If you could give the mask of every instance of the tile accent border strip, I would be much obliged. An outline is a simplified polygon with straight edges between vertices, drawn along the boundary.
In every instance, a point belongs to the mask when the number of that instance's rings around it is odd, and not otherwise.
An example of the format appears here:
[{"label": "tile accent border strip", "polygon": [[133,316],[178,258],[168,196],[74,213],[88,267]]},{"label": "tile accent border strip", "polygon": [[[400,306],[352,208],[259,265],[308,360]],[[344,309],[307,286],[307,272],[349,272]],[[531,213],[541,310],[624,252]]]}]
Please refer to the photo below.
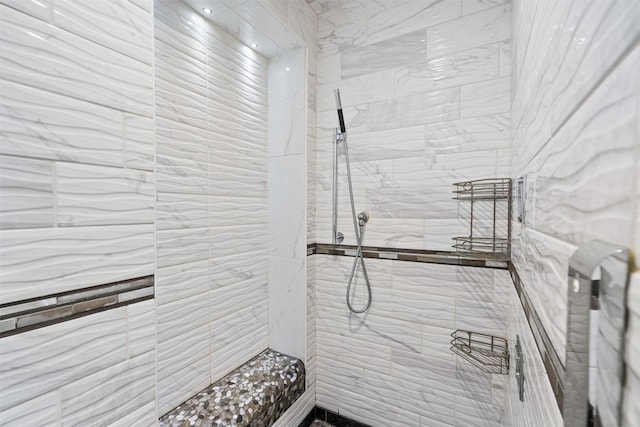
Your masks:
[{"label": "tile accent border strip", "polygon": [[308,427],[316,420],[324,421],[337,427],[370,427],[369,425],[362,423],[341,415],[317,406],[315,406],[307,415],[304,420],[300,423],[298,427]]},{"label": "tile accent border strip", "polygon": [[[371,258],[397,260],[404,261],[454,265],[504,269],[508,269],[508,260],[488,254],[484,255],[480,254],[468,254],[460,252],[450,251],[439,251],[401,248],[389,248],[383,247],[363,246],[363,254],[365,258]],[[353,245],[340,245],[317,243],[307,245],[307,256],[318,254],[355,257],[357,247]]]},{"label": "tile accent border strip", "polygon": [[524,286],[514,265],[509,262],[509,271],[524,312],[534,337],[538,350],[543,361],[544,366],[558,406],[562,414],[564,391],[564,367],[558,354],[553,346],[549,337],[541,322],[539,317],[529,298],[524,291]]},{"label": "tile accent border strip", "polygon": [[21,333],[99,312],[154,298],[154,276],[152,275],[59,293],[0,305],[0,338]]}]

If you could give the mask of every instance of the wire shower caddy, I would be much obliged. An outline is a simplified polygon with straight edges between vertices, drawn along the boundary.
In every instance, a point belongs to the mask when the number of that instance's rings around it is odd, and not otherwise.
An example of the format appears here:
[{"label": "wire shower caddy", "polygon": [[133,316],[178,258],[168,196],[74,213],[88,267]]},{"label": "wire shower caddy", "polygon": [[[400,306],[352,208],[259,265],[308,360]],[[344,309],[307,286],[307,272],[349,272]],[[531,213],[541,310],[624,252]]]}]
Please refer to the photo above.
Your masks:
[{"label": "wire shower caddy", "polygon": [[[510,257],[511,242],[512,188],[512,180],[508,178],[491,178],[458,182],[453,184],[455,187],[453,200],[470,201],[469,236],[453,237],[454,243],[453,248],[458,252],[504,261],[508,261]],[[482,220],[489,220],[489,228],[485,225],[483,230]],[[478,208],[480,203],[484,207],[489,206],[488,212]],[[506,215],[499,216],[504,208],[506,208]],[[488,217],[481,218],[482,214],[488,214]]]},{"label": "wire shower caddy", "polygon": [[451,334],[452,337],[450,350],[471,363],[486,373],[507,375],[509,372],[509,354],[508,343],[505,338],[474,332],[458,329]]}]

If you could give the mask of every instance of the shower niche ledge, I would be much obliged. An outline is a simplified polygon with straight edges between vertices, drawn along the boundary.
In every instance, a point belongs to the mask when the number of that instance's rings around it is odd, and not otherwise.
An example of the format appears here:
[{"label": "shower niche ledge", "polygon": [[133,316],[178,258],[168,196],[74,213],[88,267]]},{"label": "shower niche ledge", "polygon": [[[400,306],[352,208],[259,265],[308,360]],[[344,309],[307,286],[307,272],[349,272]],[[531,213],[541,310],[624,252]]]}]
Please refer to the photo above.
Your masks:
[{"label": "shower niche ledge", "polygon": [[469,235],[454,237],[452,246],[456,253],[465,254],[474,257],[499,261],[509,261],[511,244],[511,224],[512,182],[511,178],[490,178],[464,181],[454,183],[453,199],[461,201],[459,211],[459,215],[461,219],[468,221]]}]

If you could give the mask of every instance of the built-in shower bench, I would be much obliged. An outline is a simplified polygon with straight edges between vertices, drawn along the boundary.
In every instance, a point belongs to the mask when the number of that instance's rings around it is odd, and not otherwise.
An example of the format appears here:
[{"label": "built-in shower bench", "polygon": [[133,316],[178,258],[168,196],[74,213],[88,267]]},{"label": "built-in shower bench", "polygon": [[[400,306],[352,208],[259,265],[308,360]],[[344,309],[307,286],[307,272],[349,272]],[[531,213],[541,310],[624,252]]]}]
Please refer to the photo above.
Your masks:
[{"label": "built-in shower bench", "polygon": [[268,349],[164,415],[159,421],[159,427],[222,426],[236,426],[269,427],[303,394],[305,387],[305,368],[301,360]]}]

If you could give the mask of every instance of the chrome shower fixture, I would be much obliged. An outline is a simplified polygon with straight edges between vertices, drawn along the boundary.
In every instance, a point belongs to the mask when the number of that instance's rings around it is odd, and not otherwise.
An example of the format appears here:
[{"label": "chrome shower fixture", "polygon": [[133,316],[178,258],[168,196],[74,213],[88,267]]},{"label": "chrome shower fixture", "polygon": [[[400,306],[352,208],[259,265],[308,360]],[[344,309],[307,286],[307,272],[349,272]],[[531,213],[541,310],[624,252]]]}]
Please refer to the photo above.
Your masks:
[{"label": "chrome shower fixture", "polygon": [[[362,250],[362,245],[364,240],[365,226],[370,219],[370,215],[367,211],[363,211],[356,215],[350,167],[346,128],[343,115],[341,99],[339,90],[337,88],[334,92],[340,128],[334,130],[333,137],[333,174],[332,199],[333,203],[332,220],[332,240],[334,244],[343,242],[344,237],[343,233],[337,231],[338,189],[338,170],[339,144],[343,142],[352,217],[357,246],[356,254],[347,285],[346,300],[347,305],[350,311],[357,314],[366,312],[370,307],[372,300],[372,293]],[[352,283],[359,263],[360,264],[367,290],[367,302],[363,309],[356,309],[352,306],[351,297],[351,293]]]}]

